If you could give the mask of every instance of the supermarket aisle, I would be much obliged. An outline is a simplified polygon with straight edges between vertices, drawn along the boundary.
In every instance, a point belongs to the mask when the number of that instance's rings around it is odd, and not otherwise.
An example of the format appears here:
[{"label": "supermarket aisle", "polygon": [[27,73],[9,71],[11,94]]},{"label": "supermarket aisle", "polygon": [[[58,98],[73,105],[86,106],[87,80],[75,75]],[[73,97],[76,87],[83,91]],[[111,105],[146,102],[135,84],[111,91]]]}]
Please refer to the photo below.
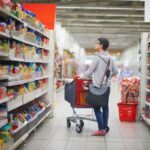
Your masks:
[{"label": "supermarket aisle", "polygon": [[[69,129],[66,128],[66,116],[72,114],[71,108],[69,106],[63,99],[63,91],[57,94],[57,101],[56,105],[55,116],[53,119],[47,120],[38,128],[37,132],[32,134],[30,138],[28,138],[26,144],[18,148],[18,150],[71,150],[69,149],[76,150],[131,150],[150,150],[150,130],[146,125],[141,122],[133,123],[120,123],[118,119],[117,105],[116,104],[119,99],[119,93],[117,85],[113,85],[111,94],[110,99],[110,118],[109,125],[111,129],[109,133],[108,133],[106,137],[91,137],[91,133],[98,128],[97,127],[96,123],[90,122],[85,122],[85,126],[83,131],[80,135],[75,132],[75,127],[74,125]],[[80,110],[79,113],[83,113],[90,114],[92,110]]]}]

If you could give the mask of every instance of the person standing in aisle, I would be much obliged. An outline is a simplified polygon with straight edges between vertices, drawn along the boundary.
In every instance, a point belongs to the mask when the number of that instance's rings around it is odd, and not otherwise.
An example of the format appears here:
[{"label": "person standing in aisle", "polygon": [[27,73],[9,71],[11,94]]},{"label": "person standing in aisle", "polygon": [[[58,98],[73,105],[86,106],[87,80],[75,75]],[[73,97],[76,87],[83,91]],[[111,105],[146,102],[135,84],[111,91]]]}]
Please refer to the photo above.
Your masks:
[{"label": "person standing in aisle", "polygon": [[[87,78],[91,76],[92,74],[92,80],[94,87],[95,87],[99,88],[102,81],[103,81],[102,85],[104,85],[108,87],[108,98],[106,101],[110,102],[109,101],[110,90],[111,78],[117,75],[118,73],[118,72],[113,59],[112,58],[109,54],[107,50],[109,46],[109,40],[105,38],[99,38],[96,43],[95,49],[98,51],[95,54],[93,61],[88,70],[82,77],[83,78]],[[109,113],[109,109],[108,102],[106,106],[102,106],[94,107],[94,110],[96,118],[98,125],[98,131],[95,132],[91,135],[96,136],[105,136],[105,134],[109,131],[108,122]],[[108,62],[110,62],[109,68],[110,72],[110,76],[108,78],[105,76],[104,80],[102,79],[106,69]]]}]

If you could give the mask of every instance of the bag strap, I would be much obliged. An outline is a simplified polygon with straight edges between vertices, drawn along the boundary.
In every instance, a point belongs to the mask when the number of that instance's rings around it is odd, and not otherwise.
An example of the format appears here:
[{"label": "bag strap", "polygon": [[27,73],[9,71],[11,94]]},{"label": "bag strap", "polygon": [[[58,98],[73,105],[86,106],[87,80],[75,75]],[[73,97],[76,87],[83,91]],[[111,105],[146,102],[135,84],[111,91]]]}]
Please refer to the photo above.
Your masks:
[{"label": "bag strap", "polygon": [[[108,67],[107,65],[107,69],[106,72],[109,68],[110,64],[110,60],[109,58]],[[108,80],[108,76],[106,79],[106,83]]]},{"label": "bag strap", "polygon": [[[104,80],[104,78],[106,74],[106,72],[110,65],[110,58],[109,60],[106,67],[104,74],[102,78],[102,80],[100,86],[101,87]],[[107,77],[106,82],[108,78],[109,77]]]},{"label": "bag strap", "polygon": [[108,63],[104,58],[97,54],[96,55],[100,58],[107,64]]}]

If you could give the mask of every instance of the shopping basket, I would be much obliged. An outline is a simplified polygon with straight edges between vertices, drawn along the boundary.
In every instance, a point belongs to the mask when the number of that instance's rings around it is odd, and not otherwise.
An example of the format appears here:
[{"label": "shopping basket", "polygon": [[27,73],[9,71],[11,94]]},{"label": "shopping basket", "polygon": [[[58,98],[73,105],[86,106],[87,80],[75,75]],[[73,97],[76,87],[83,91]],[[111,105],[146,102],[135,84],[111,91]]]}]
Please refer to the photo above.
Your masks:
[{"label": "shopping basket", "polygon": [[136,120],[137,113],[137,109],[138,103],[118,103],[119,115],[119,117],[120,121],[135,122]]},{"label": "shopping basket", "polygon": [[[96,120],[92,114],[91,116],[93,117],[87,117],[83,116],[83,117],[80,116],[76,113],[75,108],[92,108],[94,107],[86,103],[86,96],[88,89],[88,84],[92,81],[89,79],[85,79],[77,78],[72,81],[73,82],[67,83],[65,85],[65,100],[70,103],[71,106],[73,110],[73,116],[67,117],[67,127],[70,128],[71,126],[71,122],[75,123],[76,125],[76,131],[77,133],[81,133],[84,126],[84,124],[83,120],[93,121],[96,122]],[[106,129],[109,130],[109,128]]]}]

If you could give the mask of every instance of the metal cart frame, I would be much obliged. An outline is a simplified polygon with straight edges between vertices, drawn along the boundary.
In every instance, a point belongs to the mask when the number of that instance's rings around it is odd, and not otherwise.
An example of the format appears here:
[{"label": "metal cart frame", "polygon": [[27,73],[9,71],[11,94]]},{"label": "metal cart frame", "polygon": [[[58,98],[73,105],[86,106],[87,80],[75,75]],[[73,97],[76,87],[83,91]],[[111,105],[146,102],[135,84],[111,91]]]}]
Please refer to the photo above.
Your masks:
[{"label": "metal cart frame", "polygon": [[[76,100],[80,101],[79,98],[80,100],[78,93],[79,92],[86,92],[88,89],[86,85],[84,86],[82,85],[84,81],[89,82],[91,81],[87,79],[85,80],[77,78],[73,81],[73,82],[65,84],[65,100],[69,102],[71,105],[73,111],[73,115],[68,117],[67,118],[67,127],[70,128],[71,126],[71,122],[76,124],[76,131],[77,133],[81,133],[84,126],[84,121],[82,120],[94,121],[92,122],[97,122],[97,121],[94,117],[93,115],[93,118],[83,117],[78,115],[75,109],[76,107],[77,109],[84,108],[92,108],[91,106],[89,107],[81,105],[81,107],[78,107],[80,105],[79,103],[77,107],[76,101],[78,101]],[[108,126],[106,130],[107,132],[109,131],[109,127]],[[71,87],[67,89],[67,86],[69,86]],[[80,88],[79,89],[79,90],[76,89]],[[72,95],[69,94],[72,93]]]}]

